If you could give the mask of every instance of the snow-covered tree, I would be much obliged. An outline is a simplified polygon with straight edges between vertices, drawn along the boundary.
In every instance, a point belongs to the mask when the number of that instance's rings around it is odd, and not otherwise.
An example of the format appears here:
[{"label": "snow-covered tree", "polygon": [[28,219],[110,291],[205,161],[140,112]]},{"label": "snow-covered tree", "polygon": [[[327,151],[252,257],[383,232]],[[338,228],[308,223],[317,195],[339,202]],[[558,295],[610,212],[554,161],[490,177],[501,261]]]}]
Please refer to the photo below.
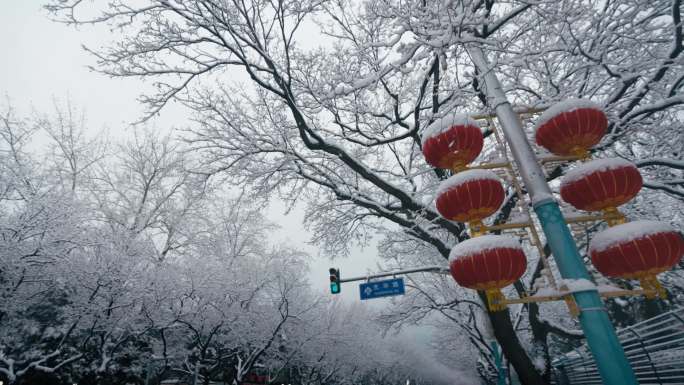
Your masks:
[{"label": "snow-covered tree", "polygon": [[[671,211],[640,205],[643,215],[681,223],[681,162],[682,46],[681,4],[679,0],[601,2],[575,1],[379,1],[170,1],[113,1],[99,7],[69,0],[52,2],[47,8],[69,23],[108,23],[122,32],[109,48],[95,50],[102,73],[154,79],[157,91],[144,96],[151,116],[175,99],[195,112],[199,127],[186,137],[192,147],[204,153],[198,172],[230,177],[233,182],[245,183],[261,194],[276,194],[286,200],[307,199],[307,222],[324,250],[334,254],[346,252],[351,241],[368,242],[371,233],[386,237],[381,243],[402,263],[431,262],[447,256],[451,246],[466,237],[463,225],[442,219],[430,204],[442,171],[430,169],[422,160],[419,135],[428,124],[448,112],[488,112],[493,107],[482,88],[481,74],[473,66],[465,48],[469,45],[484,47],[501,78],[509,98],[521,107],[542,106],[569,97],[591,98],[605,107],[610,117],[609,135],[594,152],[625,157],[639,163],[646,177],[647,199],[657,200]],[[509,311],[490,313],[490,320],[507,357],[525,384],[542,384],[549,372],[539,373],[517,335]],[[546,345],[547,334],[559,331],[530,304],[528,313],[535,343]],[[564,173],[564,166],[549,171],[551,181]],[[94,18],[91,6],[102,12]]]},{"label": "snow-covered tree", "polygon": [[[267,242],[271,233],[278,230],[260,212],[260,203],[239,189],[217,189],[206,177],[187,168],[198,160],[179,141],[142,130],[129,140],[113,144],[111,153],[94,144],[77,114],[63,112],[26,119],[18,118],[10,108],[2,112],[0,175],[0,213],[0,380],[8,384],[61,383],[157,383],[166,377],[181,377],[196,385],[218,380],[239,385],[256,372],[266,372],[273,378],[299,378],[311,384],[358,383],[365,377],[384,385],[403,383],[412,370],[396,371],[397,358],[385,352],[382,335],[368,313],[359,308],[345,312],[345,318],[331,318],[330,306],[337,306],[312,291],[305,279],[309,256],[286,245]],[[363,360],[355,353],[360,350],[372,351],[376,360]],[[327,338],[344,347],[332,350]],[[359,333],[360,322],[368,322],[365,333]]]}]

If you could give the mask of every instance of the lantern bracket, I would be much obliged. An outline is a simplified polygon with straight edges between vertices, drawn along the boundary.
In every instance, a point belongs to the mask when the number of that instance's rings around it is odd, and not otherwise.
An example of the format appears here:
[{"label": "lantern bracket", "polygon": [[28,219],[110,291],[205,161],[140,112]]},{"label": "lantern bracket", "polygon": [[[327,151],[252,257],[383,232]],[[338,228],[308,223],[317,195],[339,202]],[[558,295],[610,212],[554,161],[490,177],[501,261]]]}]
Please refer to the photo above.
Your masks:
[{"label": "lantern bracket", "polygon": [[[601,221],[610,222],[618,217],[608,213],[607,214],[595,215],[589,215],[567,216],[565,221],[569,224],[580,223],[597,222]],[[525,221],[523,222],[507,222],[494,225],[485,225],[479,226],[482,231],[487,232],[511,229],[524,228],[533,226],[532,221]]]},{"label": "lantern bracket", "polygon": [[624,215],[614,208],[608,208],[610,209],[603,210],[601,214],[597,215],[588,215],[570,216],[566,216],[566,222],[569,224],[579,223],[594,222],[605,221],[609,226],[613,226],[617,224],[625,223],[626,219]]},{"label": "lantern bracket", "polygon": [[[563,291],[556,294],[541,296],[524,296],[520,298],[506,299],[498,303],[504,305],[529,303],[534,302],[547,302],[565,300],[565,297],[571,296],[573,293],[579,291]],[[637,289],[633,290],[619,290],[599,292],[600,296],[606,298],[626,296],[645,295],[658,295],[658,291],[647,289]]]},{"label": "lantern bracket", "polygon": [[549,163],[555,163],[571,161],[576,160],[581,160],[586,159],[586,156],[579,155],[575,155],[561,156],[552,155],[550,156],[546,156],[539,158],[538,157],[539,162],[543,165]]},{"label": "lantern bracket", "polygon": [[[611,220],[616,219],[610,214],[603,214],[601,215],[588,215],[570,216],[566,216],[566,221],[568,224],[581,223],[594,222],[605,221],[607,222]],[[501,230],[521,228],[531,227],[533,225],[531,221],[527,221],[523,222],[507,222],[494,225],[485,225],[481,226],[483,230],[488,232]]]},{"label": "lantern bracket", "polygon": [[529,227],[533,225],[530,221],[526,221],[524,222],[507,222],[489,226],[485,225],[484,228],[487,231],[493,231],[509,229],[522,228]]},{"label": "lantern bracket", "polygon": [[[586,159],[586,156],[578,155],[570,155],[564,156],[551,155],[538,158],[538,161],[543,165],[551,163],[560,163],[569,161],[580,160]],[[467,166],[468,169],[492,169],[507,168],[511,167],[511,162],[493,162],[491,163],[482,163],[477,165]]]},{"label": "lantern bracket", "polygon": [[492,169],[507,168],[511,167],[511,166],[510,162],[494,162],[492,163],[483,163],[476,165],[469,166],[466,168],[471,169]]},{"label": "lantern bracket", "polygon": [[605,219],[603,215],[586,215],[572,216],[568,216],[564,215],[567,223],[570,224],[576,223],[595,222],[606,220]]}]

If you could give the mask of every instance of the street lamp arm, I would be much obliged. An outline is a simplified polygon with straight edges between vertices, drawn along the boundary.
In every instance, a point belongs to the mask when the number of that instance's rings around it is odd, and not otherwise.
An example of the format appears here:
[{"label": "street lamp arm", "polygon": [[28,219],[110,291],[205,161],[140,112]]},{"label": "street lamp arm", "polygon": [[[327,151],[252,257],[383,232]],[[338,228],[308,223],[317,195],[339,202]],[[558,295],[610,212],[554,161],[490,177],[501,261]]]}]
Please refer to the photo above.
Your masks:
[{"label": "street lamp arm", "polygon": [[427,272],[441,274],[450,274],[448,267],[436,266],[426,266],[424,267],[419,267],[407,269],[398,270],[387,272],[383,272],[362,276],[343,279],[339,279],[341,283],[347,282],[362,281],[367,281],[371,279],[392,276],[403,275],[412,273],[423,272]]}]

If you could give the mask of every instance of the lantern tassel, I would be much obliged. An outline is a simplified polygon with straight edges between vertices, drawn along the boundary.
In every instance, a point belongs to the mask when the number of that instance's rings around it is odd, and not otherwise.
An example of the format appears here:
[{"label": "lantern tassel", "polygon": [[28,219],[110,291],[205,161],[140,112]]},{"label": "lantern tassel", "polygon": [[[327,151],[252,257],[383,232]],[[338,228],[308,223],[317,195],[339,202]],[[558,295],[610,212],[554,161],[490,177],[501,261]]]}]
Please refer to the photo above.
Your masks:
[{"label": "lantern tassel", "polygon": [[470,228],[471,232],[471,237],[473,238],[481,236],[487,233],[487,228],[482,221],[483,220],[475,220],[473,221],[469,221],[468,224]]},{"label": "lantern tassel", "polygon": [[464,160],[458,159],[454,161],[451,167],[453,174],[456,174],[460,172],[468,170],[468,164],[463,161]]},{"label": "lantern tassel", "polygon": [[624,215],[615,207],[609,207],[603,210],[602,209],[604,219],[607,223],[610,228],[617,225],[626,223],[626,219]]},{"label": "lantern tassel", "polygon": [[487,299],[488,304],[488,308],[491,312],[504,311],[507,307],[504,302],[505,298],[502,292],[498,289],[487,289],[485,292]]},{"label": "lantern tassel", "polygon": [[655,297],[659,297],[662,299],[667,299],[667,292],[658,280],[656,276],[652,275],[648,275],[639,278],[640,283],[645,293],[646,298],[650,299],[654,299]]},{"label": "lantern tassel", "polygon": [[570,151],[571,155],[577,157],[577,160],[582,161],[587,160],[591,158],[591,155],[587,148],[582,147],[578,146],[574,146]]}]

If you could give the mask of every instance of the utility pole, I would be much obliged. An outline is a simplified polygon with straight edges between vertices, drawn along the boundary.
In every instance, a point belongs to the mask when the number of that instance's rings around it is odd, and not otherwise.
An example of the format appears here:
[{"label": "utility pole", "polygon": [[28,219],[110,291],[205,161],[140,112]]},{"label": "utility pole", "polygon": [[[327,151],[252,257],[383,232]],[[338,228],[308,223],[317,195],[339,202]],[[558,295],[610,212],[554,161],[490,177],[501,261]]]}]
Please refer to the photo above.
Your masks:
[{"label": "utility pole", "polygon": [[[527,139],[518,116],[507,99],[495,72],[490,67],[484,52],[479,46],[469,45],[466,49],[479,73],[483,75],[487,97],[492,104],[521,176],[528,191],[533,208],[541,224],[548,243],[561,275],[565,279],[590,279],[589,274],[583,262],[567,224],[553,195],[546,181],[544,173]],[[579,308],[579,319],[590,349],[593,355],[604,383],[610,385],[638,385],[635,375],[628,361],[596,288],[573,292],[573,296]]]}]

